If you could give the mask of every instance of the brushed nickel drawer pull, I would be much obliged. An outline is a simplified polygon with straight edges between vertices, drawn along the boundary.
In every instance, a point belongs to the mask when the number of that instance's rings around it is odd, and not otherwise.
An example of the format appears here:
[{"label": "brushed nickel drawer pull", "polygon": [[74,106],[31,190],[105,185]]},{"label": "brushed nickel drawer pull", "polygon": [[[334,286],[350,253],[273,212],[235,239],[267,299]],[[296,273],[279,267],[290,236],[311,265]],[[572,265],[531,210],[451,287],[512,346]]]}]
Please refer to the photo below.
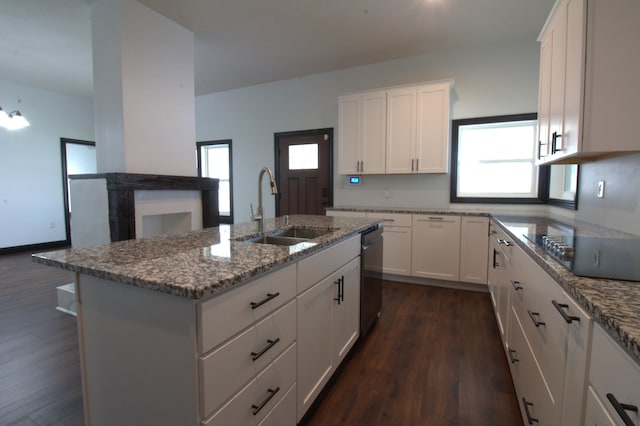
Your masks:
[{"label": "brushed nickel drawer pull", "polygon": [[281,293],[278,292],[274,293],[267,293],[267,297],[262,300],[258,302],[250,302],[251,309],[255,309],[270,301],[276,297],[280,295],[280,294]]},{"label": "brushed nickel drawer pull", "polygon": [[258,405],[253,404],[251,407],[253,410],[252,412],[254,416],[258,414],[268,403],[275,395],[280,389],[280,387],[276,387],[275,389],[271,389],[271,388],[268,389],[269,395]]},{"label": "brushed nickel drawer pull", "polygon": [[277,338],[273,340],[269,339],[267,341],[267,345],[262,348],[259,352],[251,352],[251,356],[253,361],[255,361],[258,359],[265,353],[279,342],[280,340],[281,339]]}]

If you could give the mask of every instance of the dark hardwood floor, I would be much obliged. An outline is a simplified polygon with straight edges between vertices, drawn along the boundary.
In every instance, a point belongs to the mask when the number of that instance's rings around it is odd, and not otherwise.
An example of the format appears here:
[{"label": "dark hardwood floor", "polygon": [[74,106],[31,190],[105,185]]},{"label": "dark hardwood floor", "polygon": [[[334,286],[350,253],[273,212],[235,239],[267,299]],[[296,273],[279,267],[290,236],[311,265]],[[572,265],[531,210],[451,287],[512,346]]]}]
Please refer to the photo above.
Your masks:
[{"label": "dark hardwood floor", "polygon": [[357,344],[344,366],[301,423],[306,426],[349,425],[456,425],[493,426],[522,425],[518,404],[488,294],[399,283],[385,282],[383,297],[383,314],[365,339]]},{"label": "dark hardwood floor", "polygon": [[[358,343],[342,368],[303,421],[303,425],[522,425],[520,414],[488,294],[387,282],[384,286],[384,313],[365,340]],[[33,263],[29,254],[0,255],[0,425],[83,425],[83,415],[78,348],[75,318],[55,310],[56,300],[55,287],[74,280],[71,273]]]},{"label": "dark hardwood floor", "polygon": [[76,322],[74,317],[57,311],[56,286],[73,281],[73,273],[33,263],[30,254],[0,255],[0,425],[58,425],[71,426],[84,424]]}]

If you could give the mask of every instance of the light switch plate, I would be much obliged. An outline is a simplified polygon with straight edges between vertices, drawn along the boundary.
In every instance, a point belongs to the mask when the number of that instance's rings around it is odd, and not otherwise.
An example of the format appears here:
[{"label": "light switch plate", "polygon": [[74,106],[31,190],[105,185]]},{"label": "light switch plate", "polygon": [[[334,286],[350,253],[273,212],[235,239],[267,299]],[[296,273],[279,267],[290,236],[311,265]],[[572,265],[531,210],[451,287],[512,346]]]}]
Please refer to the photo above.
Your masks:
[{"label": "light switch plate", "polygon": [[604,193],[605,181],[600,181],[598,182],[598,186],[597,197],[600,198],[604,198]]}]

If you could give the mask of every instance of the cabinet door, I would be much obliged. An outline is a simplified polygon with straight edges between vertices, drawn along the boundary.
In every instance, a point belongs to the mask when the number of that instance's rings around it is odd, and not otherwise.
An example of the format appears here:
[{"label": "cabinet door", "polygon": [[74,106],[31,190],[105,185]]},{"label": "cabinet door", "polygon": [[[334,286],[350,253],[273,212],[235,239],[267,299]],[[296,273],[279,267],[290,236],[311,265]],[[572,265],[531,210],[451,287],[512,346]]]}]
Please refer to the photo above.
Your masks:
[{"label": "cabinet door", "polygon": [[538,162],[545,162],[547,157],[549,156],[550,142],[549,123],[550,125],[550,103],[551,77],[551,39],[548,33],[541,39],[540,56],[539,98],[538,101],[538,135],[537,158]]},{"label": "cabinet door", "polygon": [[297,422],[301,419],[330,377],[334,369],[331,337],[332,329],[332,306],[336,291],[335,276],[331,275],[298,296],[297,309],[297,381],[298,397]]},{"label": "cabinet door", "polygon": [[383,213],[367,213],[367,218],[378,218],[384,220],[383,262],[383,273],[390,274],[409,276],[411,275],[411,214]]},{"label": "cabinet door", "polygon": [[566,34],[566,55],[565,68],[563,133],[561,139],[561,149],[557,156],[565,156],[577,153],[581,149],[582,141],[582,117],[584,97],[585,48],[586,38],[586,0],[569,0],[567,5]]},{"label": "cabinet door", "polygon": [[387,92],[387,139],[386,162],[386,172],[392,174],[411,173],[415,171],[416,109],[416,96],[417,92],[415,87],[410,87],[391,90]]},{"label": "cabinet door", "polygon": [[339,128],[338,132],[339,166],[339,174],[355,174],[359,172],[359,161],[358,144],[362,137],[360,125],[361,101],[361,96],[356,95],[344,96],[339,98]]},{"label": "cabinet door", "polygon": [[479,284],[487,284],[487,269],[488,237],[489,217],[463,217],[461,221],[460,267],[460,281]]},{"label": "cabinet door", "polygon": [[360,300],[360,257],[357,257],[335,273],[335,277],[342,281],[340,285],[334,286],[333,309],[333,342],[334,366],[337,367],[349,351],[359,336]]},{"label": "cabinet door", "polygon": [[446,173],[448,169],[449,120],[449,98],[450,84],[448,83],[425,85],[417,88],[417,129],[415,153],[416,162],[415,167],[417,173]]},{"label": "cabinet door", "polygon": [[365,174],[385,174],[386,140],[386,91],[366,93],[362,97],[362,120],[361,129],[362,139],[360,143],[360,152],[359,159],[362,160],[360,173]]},{"label": "cabinet door", "polygon": [[566,52],[566,29],[567,23],[566,6],[566,2],[562,2],[558,6],[547,31],[549,35],[551,53],[549,114],[550,118],[549,123],[550,152],[551,156],[563,149],[563,142],[562,137],[564,129],[563,125],[564,121],[564,95]]},{"label": "cabinet door", "polygon": [[615,422],[609,415],[606,408],[602,403],[591,386],[589,386],[587,396],[584,426],[616,426]]},{"label": "cabinet door", "polygon": [[453,281],[457,281],[459,277],[460,225],[460,216],[413,215],[412,260],[412,272],[414,276]]}]

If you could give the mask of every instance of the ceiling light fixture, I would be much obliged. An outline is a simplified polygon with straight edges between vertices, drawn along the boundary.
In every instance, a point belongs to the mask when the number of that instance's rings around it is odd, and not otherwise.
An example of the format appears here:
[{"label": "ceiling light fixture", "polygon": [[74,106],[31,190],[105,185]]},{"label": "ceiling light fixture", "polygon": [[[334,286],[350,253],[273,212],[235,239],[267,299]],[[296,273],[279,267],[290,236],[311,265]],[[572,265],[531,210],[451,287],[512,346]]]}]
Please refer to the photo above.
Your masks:
[{"label": "ceiling light fixture", "polygon": [[22,114],[17,110],[12,112],[8,114],[0,107],[0,126],[5,128],[9,130],[15,130],[30,126],[30,124]]}]

